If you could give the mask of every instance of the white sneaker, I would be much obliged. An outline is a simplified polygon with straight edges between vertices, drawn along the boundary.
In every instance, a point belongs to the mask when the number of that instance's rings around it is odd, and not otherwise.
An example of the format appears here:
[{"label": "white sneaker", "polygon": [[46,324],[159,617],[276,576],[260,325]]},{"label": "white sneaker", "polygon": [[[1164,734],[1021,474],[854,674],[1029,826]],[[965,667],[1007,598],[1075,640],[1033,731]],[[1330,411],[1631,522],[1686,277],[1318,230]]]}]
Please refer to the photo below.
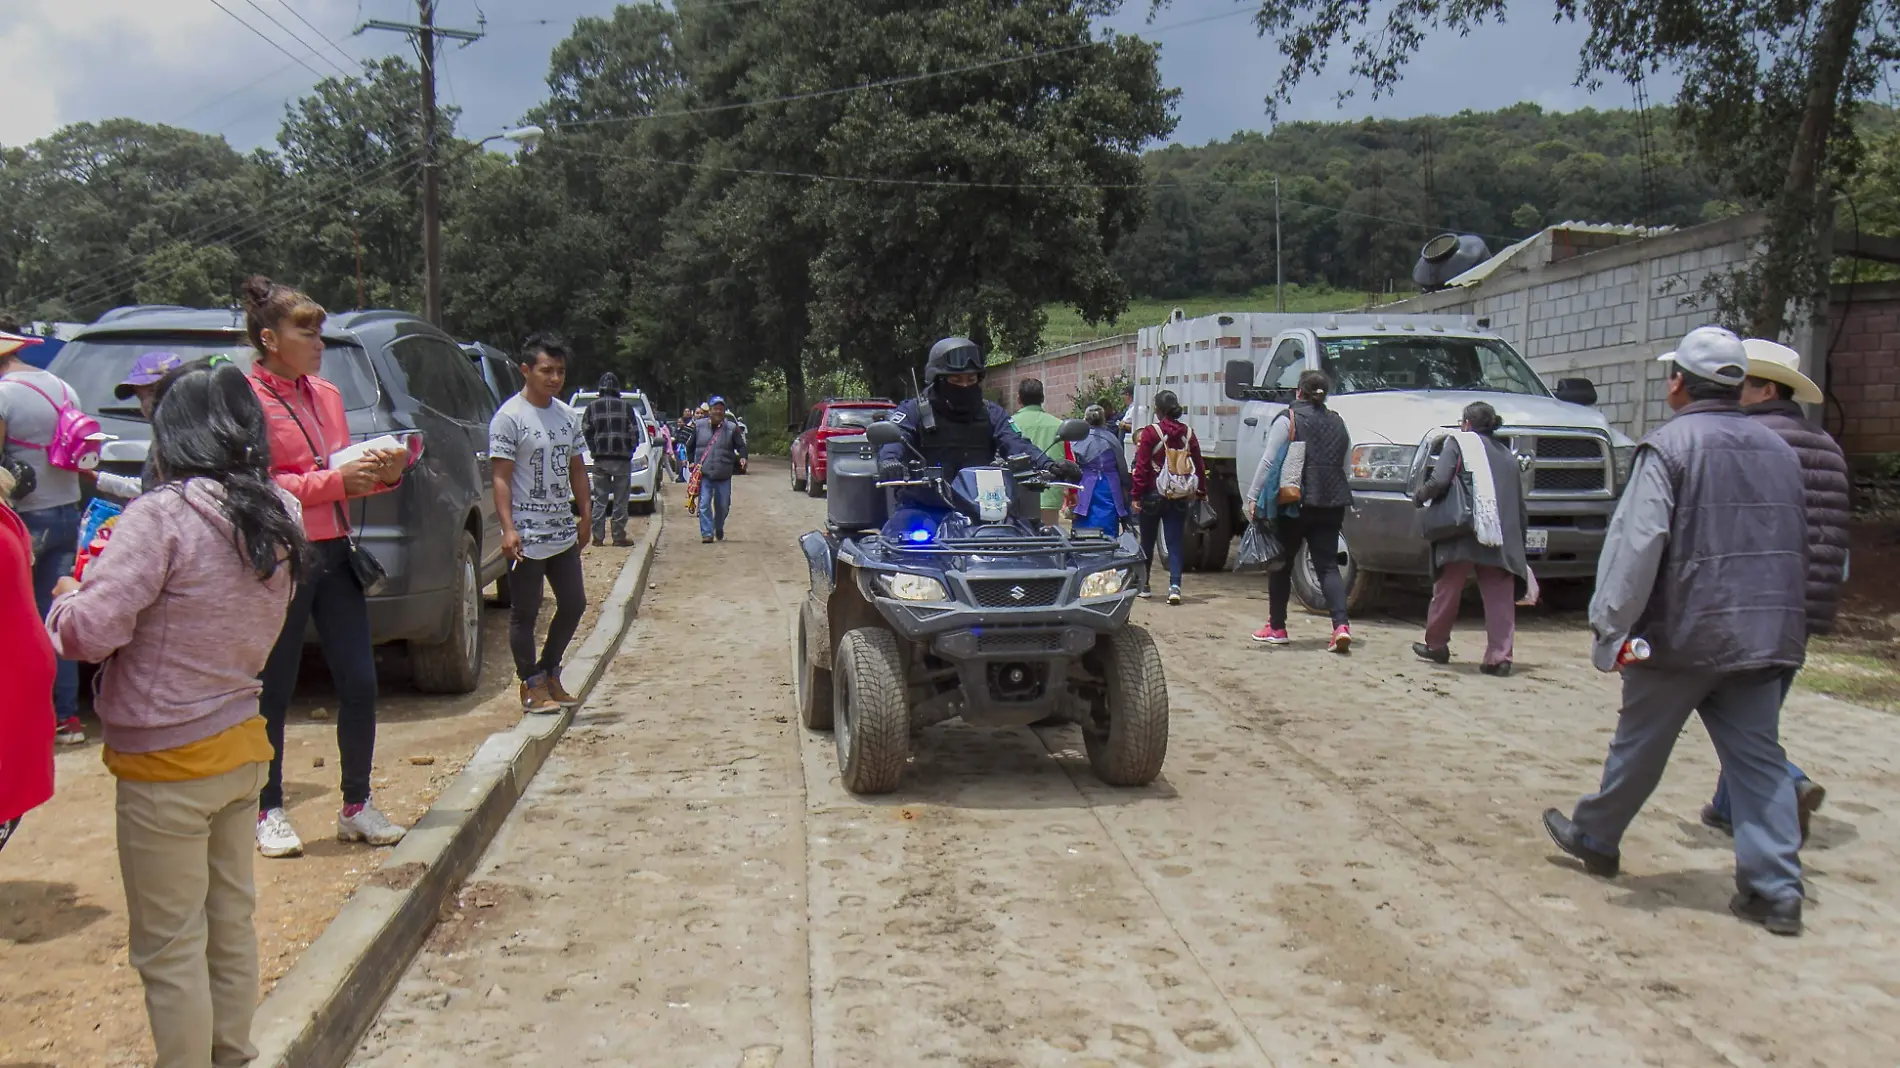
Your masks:
[{"label": "white sneaker", "polygon": [[389,846],[400,842],[406,834],[405,829],[388,820],[372,803],[366,803],[353,816],[339,813],[337,835],[339,841],[352,842],[360,841],[377,846]]},{"label": "white sneaker", "polygon": [[260,854],[268,858],[280,858],[300,856],[303,852],[303,844],[290,822],[284,809],[280,807],[269,809],[260,814],[256,827],[257,846]]},{"label": "white sneaker", "polygon": [[1177,606],[1183,604],[1183,600],[1180,585],[1171,585],[1167,597],[1167,604]]}]

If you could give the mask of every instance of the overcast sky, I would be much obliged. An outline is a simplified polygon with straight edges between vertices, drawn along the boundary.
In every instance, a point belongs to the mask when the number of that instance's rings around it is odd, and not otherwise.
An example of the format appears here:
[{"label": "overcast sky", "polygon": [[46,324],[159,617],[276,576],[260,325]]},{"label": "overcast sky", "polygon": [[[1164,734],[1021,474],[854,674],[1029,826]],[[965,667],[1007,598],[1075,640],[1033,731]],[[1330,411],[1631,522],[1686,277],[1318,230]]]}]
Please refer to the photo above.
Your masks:
[{"label": "overcast sky", "polygon": [[[241,150],[272,142],[286,102],[305,92],[318,79],[357,59],[410,49],[396,34],[350,34],[363,18],[414,21],[411,0],[5,0],[0,3],[0,49],[9,59],[0,111],[0,144],[23,144],[71,122],[124,116],[222,134]],[[1629,88],[1617,85],[1593,96],[1572,85],[1582,31],[1537,18],[1430,41],[1394,97],[1374,102],[1363,91],[1340,106],[1336,95],[1352,85],[1342,68],[1304,86],[1285,118],[1318,120],[1448,113],[1533,101],[1551,109],[1630,106]],[[1128,9],[1111,23],[1118,29],[1150,36],[1161,43],[1164,80],[1184,90],[1175,141],[1197,144],[1265,126],[1261,102],[1274,80],[1280,58],[1272,43],[1258,39],[1237,0],[1177,0],[1150,25],[1145,0],[1128,0]],[[508,127],[545,94],[546,58],[577,16],[611,11],[610,0],[451,0],[439,0],[439,24],[473,28],[485,8],[490,36],[466,48],[446,49],[442,98],[463,108],[459,133],[479,137]],[[302,61],[296,62],[241,24],[240,18]],[[1668,86],[1651,85],[1652,102],[1667,102]]]}]

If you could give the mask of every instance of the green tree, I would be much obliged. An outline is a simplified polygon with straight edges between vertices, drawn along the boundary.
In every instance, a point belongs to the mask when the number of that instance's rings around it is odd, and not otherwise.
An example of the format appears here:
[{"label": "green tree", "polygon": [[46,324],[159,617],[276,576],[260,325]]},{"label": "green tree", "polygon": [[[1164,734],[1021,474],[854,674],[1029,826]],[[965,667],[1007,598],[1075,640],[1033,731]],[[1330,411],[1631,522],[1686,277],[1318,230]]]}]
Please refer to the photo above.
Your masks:
[{"label": "green tree", "polygon": [[[1591,31],[1582,53],[1578,80],[1592,84],[1604,77],[1633,81],[1666,69],[1682,78],[1676,117],[1700,156],[1735,185],[1744,203],[1766,209],[1770,223],[1765,252],[1726,293],[1729,315],[1758,336],[1778,336],[1791,305],[1818,309],[1826,281],[1830,245],[1821,239],[1831,221],[1834,190],[1855,168],[1861,145],[1853,120],[1900,44],[1887,30],[1900,8],[1893,0],[1744,0],[1723,6],[1684,0],[1629,5],[1621,0],[1555,0],[1556,18],[1586,23]],[[1392,91],[1429,31],[1465,33],[1485,22],[1504,19],[1513,8],[1506,0],[1411,0],[1377,8],[1370,0],[1261,0],[1254,22],[1262,35],[1274,37],[1285,61],[1267,105],[1270,114],[1306,79],[1326,67],[1336,46],[1350,49],[1349,69],[1377,95]],[[1158,10],[1169,0],[1150,0]]]}]

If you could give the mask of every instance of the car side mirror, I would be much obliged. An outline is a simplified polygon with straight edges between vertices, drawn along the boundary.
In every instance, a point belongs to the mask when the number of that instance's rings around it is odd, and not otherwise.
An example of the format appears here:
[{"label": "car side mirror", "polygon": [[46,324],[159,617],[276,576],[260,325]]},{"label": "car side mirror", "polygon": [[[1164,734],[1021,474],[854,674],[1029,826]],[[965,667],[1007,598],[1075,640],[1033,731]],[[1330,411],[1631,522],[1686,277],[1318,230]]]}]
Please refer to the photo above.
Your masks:
[{"label": "car side mirror", "polygon": [[875,422],[865,429],[867,440],[873,445],[880,448],[901,442],[903,438],[902,429],[897,425],[887,421],[883,422]]},{"label": "car side mirror", "polygon": [[1062,422],[1058,430],[1057,440],[1070,443],[1082,441],[1088,437],[1089,426],[1083,420],[1069,419]]},{"label": "car side mirror", "polygon": [[1254,385],[1255,367],[1251,361],[1233,360],[1225,363],[1224,380],[1224,393],[1228,400],[1244,400],[1249,399],[1243,392]]},{"label": "car side mirror", "polygon": [[1589,378],[1574,377],[1558,379],[1553,395],[1559,400],[1584,406],[1595,406],[1598,401],[1597,390]]}]

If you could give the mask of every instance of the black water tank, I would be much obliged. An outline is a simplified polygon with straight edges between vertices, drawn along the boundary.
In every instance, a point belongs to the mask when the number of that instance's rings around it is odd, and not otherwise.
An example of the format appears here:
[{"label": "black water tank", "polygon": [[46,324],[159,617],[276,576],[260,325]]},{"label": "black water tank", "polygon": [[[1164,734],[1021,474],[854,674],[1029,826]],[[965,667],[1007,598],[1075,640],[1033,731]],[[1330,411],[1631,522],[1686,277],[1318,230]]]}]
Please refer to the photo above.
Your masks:
[{"label": "black water tank", "polygon": [[1483,240],[1475,235],[1462,235],[1447,233],[1434,238],[1424,246],[1413,272],[1413,280],[1426,292],[1445,288],[1452,279],[1489,259],[1492,254]]}]

